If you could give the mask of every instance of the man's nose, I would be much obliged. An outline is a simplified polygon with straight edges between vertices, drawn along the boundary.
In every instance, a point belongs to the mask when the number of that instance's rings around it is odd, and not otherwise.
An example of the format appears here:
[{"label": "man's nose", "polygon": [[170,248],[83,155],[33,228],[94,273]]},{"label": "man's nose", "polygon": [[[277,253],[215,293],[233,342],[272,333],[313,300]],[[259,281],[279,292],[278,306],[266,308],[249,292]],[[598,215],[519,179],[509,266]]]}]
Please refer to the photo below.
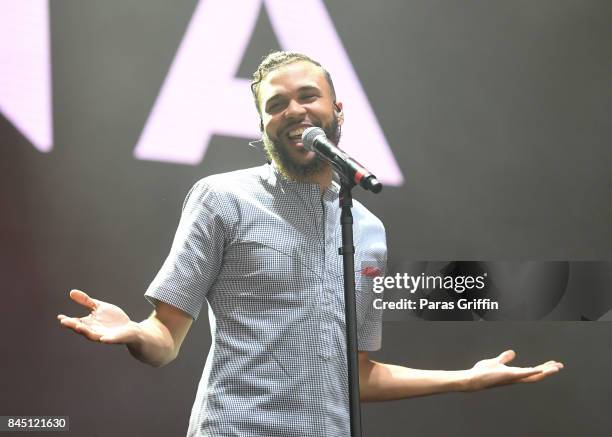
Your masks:
[{"label": "man's nose", "polygon": [[288,105],[285,114],[286,118],[295,119],[299,119],[303,117],[306,113],[306,109],[298,102],[294,100],[291,100]]}]

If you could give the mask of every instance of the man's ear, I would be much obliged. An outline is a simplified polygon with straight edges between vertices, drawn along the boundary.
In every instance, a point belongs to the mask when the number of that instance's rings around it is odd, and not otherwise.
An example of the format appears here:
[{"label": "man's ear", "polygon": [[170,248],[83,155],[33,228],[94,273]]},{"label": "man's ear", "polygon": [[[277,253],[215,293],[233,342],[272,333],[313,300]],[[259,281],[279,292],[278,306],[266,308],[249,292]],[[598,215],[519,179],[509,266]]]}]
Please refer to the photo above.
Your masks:
[{"label": "man's ear", "polygon": [[335,111],[335,115],[337,119],[339,125],[342,125],[344,121],[344,114],[342,109],[344,105],[340,102],[334,102]]}]

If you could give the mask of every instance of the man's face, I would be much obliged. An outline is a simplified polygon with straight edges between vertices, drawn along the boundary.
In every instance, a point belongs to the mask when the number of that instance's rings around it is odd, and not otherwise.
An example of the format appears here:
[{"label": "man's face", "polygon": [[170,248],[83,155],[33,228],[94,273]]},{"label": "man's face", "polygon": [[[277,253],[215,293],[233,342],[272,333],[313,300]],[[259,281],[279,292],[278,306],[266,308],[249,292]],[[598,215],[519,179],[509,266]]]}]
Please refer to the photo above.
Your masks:
[{"label": "man's face", "polygon": [[316,154],[305,149],[301,139],[303,130],[312,126],[321,127],[335,144],[339,141],[340,127],[343,121],[340,110],[343,104],[334,101],[330,87],[321,68],[309,62],[300,61],[285,65],[268,74],[261,83],[259,89],[259,102],[264,130],[263,139],[267,154],[285,175],[297,177],[309,176],[316,173],[327,164]]}]

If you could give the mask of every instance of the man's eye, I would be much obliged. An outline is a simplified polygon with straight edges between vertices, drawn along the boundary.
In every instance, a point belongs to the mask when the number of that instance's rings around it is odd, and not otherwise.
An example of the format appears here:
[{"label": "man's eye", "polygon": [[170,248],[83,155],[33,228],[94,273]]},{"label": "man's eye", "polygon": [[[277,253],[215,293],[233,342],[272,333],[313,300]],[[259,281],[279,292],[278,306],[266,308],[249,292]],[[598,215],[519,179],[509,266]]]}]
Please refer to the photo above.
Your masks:
[{"label": "man's eye", "polygon": [[318,96],[314,94],[307,94],[309,95],[305,95],[301,98],[304,100],[309,100],[311,101],[317,98]]},{"label": "man's eye", "polygon": [[267,111],[270,113],[272,113],[280,111],[282,108],[282,104],[280,103],[275,103],[269,106]]}]

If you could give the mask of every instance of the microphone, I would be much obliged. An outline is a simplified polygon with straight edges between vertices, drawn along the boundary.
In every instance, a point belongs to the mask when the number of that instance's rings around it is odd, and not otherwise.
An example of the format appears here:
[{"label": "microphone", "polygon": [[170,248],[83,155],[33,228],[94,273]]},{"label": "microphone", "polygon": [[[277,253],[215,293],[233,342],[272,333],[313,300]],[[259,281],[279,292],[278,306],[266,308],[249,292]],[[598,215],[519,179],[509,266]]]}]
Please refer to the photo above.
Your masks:
[{"label": "microphone", "polygon": [[326,136],[324,130],[318,127],[309,127],[302,133],[302,141],[306,150],[313,151],[331,163],[338,173],[346,179],[360,185],[365,189],[378,194],[382,189],[382,185],[373,174],[366,169],[360,164],[334,145]]}]

